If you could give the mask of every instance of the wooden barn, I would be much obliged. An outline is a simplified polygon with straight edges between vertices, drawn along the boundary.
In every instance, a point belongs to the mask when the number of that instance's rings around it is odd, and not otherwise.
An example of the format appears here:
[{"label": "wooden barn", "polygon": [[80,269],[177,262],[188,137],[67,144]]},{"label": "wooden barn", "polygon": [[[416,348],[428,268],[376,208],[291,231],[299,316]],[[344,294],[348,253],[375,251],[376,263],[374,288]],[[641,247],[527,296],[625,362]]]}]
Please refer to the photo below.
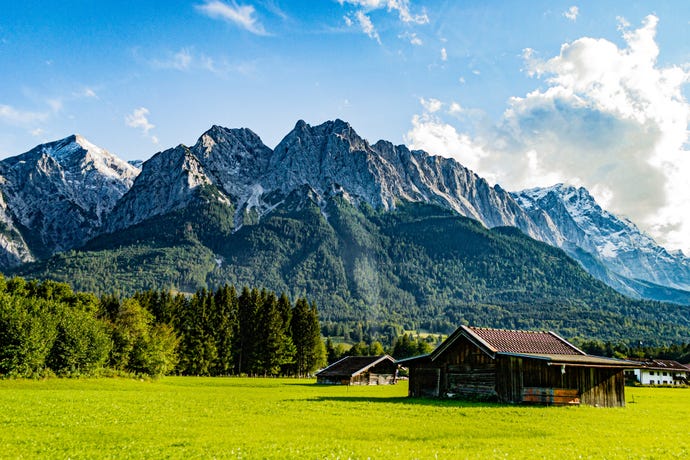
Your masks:
[{"label": "wooden barn", "polygon": [[365,385],[375,385],[396,384],[398,366],[393,358],[386,354],[381,356],[350,356],[343,358],[324,369],[316,373],[317,383],[322,384]]},{"label": "wooden barn", "polygon": [[409,395],[413,397],[453,397],[492,400],[508,403],[564,404],[584,404],[597,406],[616,407],[625,405],[624,385],[625,381],[624,370],[636,367],[634,362],[588,355],[553,332],[537,332],[480,328],[462,326],[430,354],[398,361],[400,365],[409,368]]}]

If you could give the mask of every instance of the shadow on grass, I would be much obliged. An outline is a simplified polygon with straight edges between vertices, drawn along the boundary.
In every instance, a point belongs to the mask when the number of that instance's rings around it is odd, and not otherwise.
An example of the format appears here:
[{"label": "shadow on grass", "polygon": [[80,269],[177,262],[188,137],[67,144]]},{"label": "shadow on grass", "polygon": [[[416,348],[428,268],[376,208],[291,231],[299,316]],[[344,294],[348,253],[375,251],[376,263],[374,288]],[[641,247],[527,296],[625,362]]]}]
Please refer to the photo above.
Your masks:
[{"label": "shadow on grass", "polygon": [[309,401],[318,402],[334,402],[396,404],[416,406],[452,407],[463,408],[497,408],[506,406],[493,402],[483,402],[455,399],[416,398],[403,396],[399,397],[377,397],[355,396],[319,396],[314,398],[310,398]]}]

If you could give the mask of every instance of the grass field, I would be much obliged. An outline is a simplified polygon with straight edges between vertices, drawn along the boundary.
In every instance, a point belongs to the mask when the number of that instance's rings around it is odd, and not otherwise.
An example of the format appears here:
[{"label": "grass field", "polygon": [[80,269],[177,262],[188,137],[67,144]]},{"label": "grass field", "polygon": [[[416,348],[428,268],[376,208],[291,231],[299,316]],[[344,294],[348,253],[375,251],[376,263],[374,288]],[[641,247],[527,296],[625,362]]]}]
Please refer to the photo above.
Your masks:
[{"label": "grass field", "polygon": [[154,382],[119,379],[56,379],[41,381],[12,380],[0,381],[0,458],[269,458],[344,459],[351,458],[402,459],[514,458],[687,458],[690,453],[690,389],[626,388],[627,408],[608,409],[587,407],[529,407],[406,399],[407,384],[385,387],[340,387],[318,386],[309,380],[170,377]]}]

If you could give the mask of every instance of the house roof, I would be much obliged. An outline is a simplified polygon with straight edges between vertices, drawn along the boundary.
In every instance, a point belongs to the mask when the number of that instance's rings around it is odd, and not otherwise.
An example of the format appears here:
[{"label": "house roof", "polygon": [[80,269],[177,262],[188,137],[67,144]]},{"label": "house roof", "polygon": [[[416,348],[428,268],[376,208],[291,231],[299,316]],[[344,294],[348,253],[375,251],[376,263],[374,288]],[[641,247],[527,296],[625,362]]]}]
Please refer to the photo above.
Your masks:
[{"label": "house roof", "polygon": [[530,331],[483,328],[460,326],[452,335],[431,353],[430,358],[432,362],[443,354],[458,340],[463,336],[491,357],[498,355],[512,356],[543,360],[548,361],[548,365],[560,365],[598,367],[612,367],[631,368],[635,367],[635,363],[631,361],[588,355],[584,352],[555,333],[550,331]]},{"label": "house roof", "polygon": [[390,361],[390,363],[395,363],[395,361],[390,355],[381,355],[379,356],[349,356],[345,357],[316,373],[316,376],[325,377],[330,377],[347,376],[351,377],[366,371],[380,363],[386,361]]},{"label": "house roof", "polygon": [[674,371],[689,372],[690,368],[673,360],[653,359],[647,359],[642,361],[638,361],[639,366],[637,367],[641,368],[653,370],[661,370]]}]

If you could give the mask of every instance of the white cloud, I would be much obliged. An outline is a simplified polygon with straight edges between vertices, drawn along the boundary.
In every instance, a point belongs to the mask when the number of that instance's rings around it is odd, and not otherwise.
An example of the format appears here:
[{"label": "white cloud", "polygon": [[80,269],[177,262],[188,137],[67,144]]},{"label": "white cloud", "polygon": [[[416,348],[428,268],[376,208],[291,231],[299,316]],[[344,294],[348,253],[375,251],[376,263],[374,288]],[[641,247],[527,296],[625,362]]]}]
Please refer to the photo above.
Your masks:
[{"label": "white cloud", "polygon": [[425,24],[429,22],[429,18],[424,10],[418,14],[412,14],[410,11],[409,0],[338,0],[341,5],[345,4],[349,4],[362,9],[365,11],[371,11],[385,8],[390,12],[397,10],[400,20],[406,23]]},{"label": "white cloud", "polygon": [[371,38],[376,40],[377,42],[381,43],[380,38],[370,18],[362,11],[357,11],[355,15],[356,19],[362,30],[366,34]]},{"label": "white cloud", "polygon": [[440,54],[441,56],[441,60],[445,62],[446,60],[447,62],[448,57],[446,48],[441,48]]},{"label": "white cloud", "polygon": [[690,153],[687,149],[690,105],[681,92],[690,79],[690,66],[660,66],[657,62],[659,51],[655,38],[658,18],[648,15],[640,28],[630,31],[625,20],[618,20],[625,44],[622,48],[607,40],[584,37],[563,45],[558,56],[543,60],[538,60],[533,52],[525,52],[526,73],[540,79],[542,87],[523,96],[511,98],[500,121],[490,124],[476,123],[472,140],[460,134],[439,111],[431,111],[427,100],[424,104],[424,114],[414,116],[407,140],[416,147],[456,158],[488,179],[512,190],[563,182],[588,188],[607,209],[629,218],[668,248],[690,250]]},{"label": "white cloud", "polygon": [[0,121],[14,125],[26,125],[46,121],[51,113],[48,112],[39,112],[20,110],[8,105],[0,104]]},{"label": "white cloud", "polygon": [[417,46],[422,46],[423,42],[418,36],[416,33],[405,32],[397,37],[405,40],[409,40],[410,44]]},{"label": "white cloud", "polygon": [[228,4],[219,0],[207,0],[204,4],[196,6],[196,9],[206,16],[215,19],[220,19],[238,26],[256,35],[268,35],[263,25],[259,22],[255,16],[256,11],[253,5],[239,5],[235,3]]},{"label": "white cloud", "polygon": [[434,113],[438,111],[442,108],[443,104],[440,100],[433,98],[428,99],[420,98],[420,103],[424,108],[426,112],[430,113]]},{"label": "white cloud", "polygon": [[405,135],[405,141],[412,149],[423,149],[430,153],[452,158],[470,169],[475,170],[479,167],[481,160],[486,154],[483,149],[466,134],[459,133],[452,125],[445,123],[434,114],[428,112],[421,115],[414,115],[412,119],[412,129]]},{"label": "white cloud", "polygon": [[136,129],[140,129],[143,135],[149,137],[154,144],[158,144],[158,138],[155,136],[150,136],[149,133],[155,126],[149,121],[147,116],[150,113],[148,109],[144,107],[136,108],[132,113],[125,116],[125,121],[126,125]]},{"label": "white cloud", "polygon": [[576,6],[571,6],[570,8],[563,13],[563,16],[572,21],[576,21],[579,14],[579,8]]},{"label": "white cloud", "polygon": [[98,97],[95,91],[91,88],[88,88],[88,87],[84,89],[82,93],[83,96],[89,98],[93,98],[98,99]]},{"label": "white cloud", "polygon": [[178,52],[170,54],[170,55],[163,59],[155,59],[150,62],[154,67],[162,69],[174,69],[182,71],[188,70],[193,62],[194,58],[191,49],[187,48],[181,48]]},{"label": "white cloud", "polygon": [[[409,0],[337,0],[342,5],[349,5],[355,8],[354,17],[362,30],[365,34],[381,43],[380,38],[368,13],[378,10],[385,9],[389,12],[397,12],[400,20],[406,24],[425,24],[429,22],[429,18],[424,10],[417,14],[411,13],[409,4]],[[422,40],[414,34],[403,35],[414,45],[422,45]],[[352,26],[354,22],[351,15],[345,16],[345,21],[348,26]]]}]

